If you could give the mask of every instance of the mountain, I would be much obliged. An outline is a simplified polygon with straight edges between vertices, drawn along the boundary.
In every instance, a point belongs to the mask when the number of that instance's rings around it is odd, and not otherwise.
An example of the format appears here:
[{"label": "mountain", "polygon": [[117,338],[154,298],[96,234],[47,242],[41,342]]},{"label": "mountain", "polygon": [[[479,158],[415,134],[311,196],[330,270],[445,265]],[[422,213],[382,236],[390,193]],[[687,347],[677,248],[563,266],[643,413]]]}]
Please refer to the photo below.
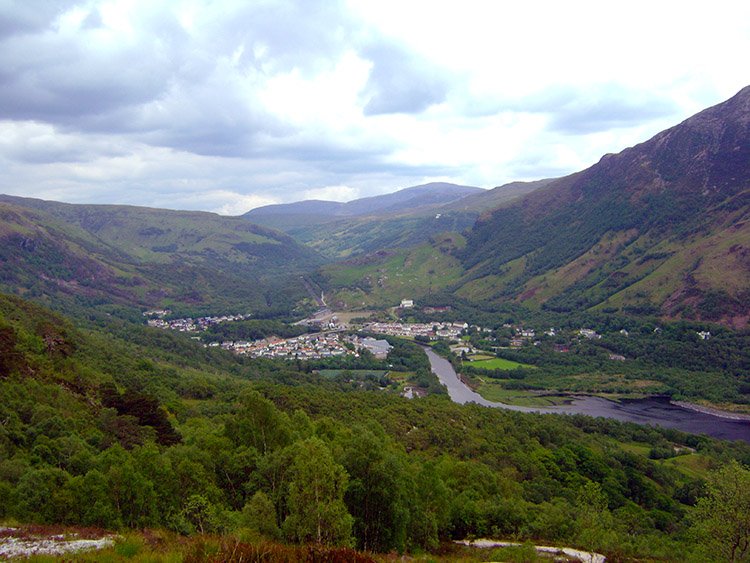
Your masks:
[{"label": "mountain", "polygon": [[447,203],[441,206],[441,212],[445,213],[456,212],[467,212],[479,214],[484,211],[493,209],[508,201],[528,194],[547,185],[556,179],[542,179],[535,181],[517,181],[506,184],[478,193],[467,196],[455,201]]},{"label": "mountain", "polygon": [[557,180],[523,198],[481,215],[459,256],[468,274],[458,293],[483,299],[510,300],[560,311],[591,309],[632,311],[672,317],[698,318],[745,326],[750,315],[750,107],[750,86],[729,100],[704,111],[634,147],[604,157],[589,169]]},{"label": "mountain", "polygon": [[403,213],[423,206],[451,202],[468,195],[483,192],[481,188],[444,183],[430,183],[416,186],[383,195],[363,198],[344,203],[328,201],[310,200],[288,204],[270,205],[257,208],[250,211],[243,216],[255,220],[258,216],[269,215],[302,214],[337,216],[360,216],[378,214]]},{"label": "mountain", "polygon": [[[474,212],[478,220],[460,237],[441,238],[432,233],[423,250],[406,253],[401,261],[375,254],[322,269],[321,282],[346,303],[357,301],[378,304],[391,300],[397,278],[401,293],[414,297],[442,290],[481,303],[513,302],[558,312],[586,311],[618,312],[718,322],[737,327],[747,326],[750,313],[750,86],[726,102],[706,110],[640,144],[616,154],[605,155],[596,165],[567,177],[523,185],[527,195],[503,200],[513,185],[503,186],[504,196],[489,202],[493,191],[466,197],[440,208],[444,215]],[[424,254],[451,273],[443,278],[438,267],[428,275],[408,275],[401,266]],[[455,259],[459,261],[464,273],[457,275]],[[355,272],[362,263],[362,276]]]},{"label": "mountain", "polygon": [[331,259],[346,259],[384,249],[414,247],[443,232],[459,232],[472,227],[481,211],[496,207],[502,202],[527,193],[544,185],[551,180],[541,180],[537,182],[516,182],[488,190],[436,183],[408,188],[392,194],[360,199],[345,204],[312,201],[254,209],[243,217],[283,231]]},{"label": "mountain", "polygon": [[[275,304],[290,302],[283,279],[305,272],[323,262],[316,253],[284,234],[239,218],[224,217],[210,213],[175,211],[123,206],[95,205],[74,205],[0,195],[0,262],[2,266],[0,289],[36,300],[51,306],[59,306],[60,300],[88,305],[113,303],[142,307],[168,306],[182,304],[196,307],[264,309]],[[303,296],[304,288],[297,282],[296,290]]]}]

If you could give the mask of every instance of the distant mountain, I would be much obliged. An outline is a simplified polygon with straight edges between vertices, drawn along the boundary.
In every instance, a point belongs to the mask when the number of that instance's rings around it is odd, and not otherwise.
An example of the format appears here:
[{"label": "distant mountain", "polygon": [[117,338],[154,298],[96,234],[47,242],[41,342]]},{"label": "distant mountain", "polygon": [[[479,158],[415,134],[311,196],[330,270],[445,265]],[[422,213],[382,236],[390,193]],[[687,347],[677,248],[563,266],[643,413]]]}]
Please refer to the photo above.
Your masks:
[{"label": "distant mountain", "polygon": [[484,211],[490,210],[495,208],[506,202],[530,193],[541,188],[554,181],[556,179],[543,179],[535,181],[517,181],[502,185],[479,193],[473,194],[452,202],[442,205],[440,210],[445,213],[454,212],[469,212],[478,214]]},{"label": "distant mountain", "polygon": [[[392,194],[360,199],[344,204],[329,202],[302,202],[256,209],[243,216],[257,222],[283,231],[332,259],[341,259],[377,251],[384,248],[410,248],[426,242],[433,236],[446,231],[462,231],[471,227],[481,211],[497,206],[502,202],[537,189],[551,180],[542,180],[537,182],[517,182],[489,190],[436,183],[408,188]],[[335,216],[331,204],[338,206]]]},{"label": "distant mountain", "polygon": [[461,257],[468,279],[458,292],[467,296],[516,301],[561,311],[596,308],[657,314],[672,317],[701,318],[745,326],[750,315],[750,119],[750,86],[726,102],[708,109],[634,147],[604,157],[591,168],[553,182],[528,195],[482,215],[470,233]]},{"label": "distant mountain", "polygon": [[259,215],[301,214],[312,215],[326,215],[340,217],[365,216],[380,214],[402,213],[412,211],[426,205],[432,205],[454,201],[468,195],[483,192],[481,188],[444,183],[428,183],[387,194],[359,199],[344,203],[315,200],[310,200],[288,204],[271,205],[257,208],[246,213],[243,217],[255,219]]},{"label": "distant mountain", "polygon": [[[84,306],[112,303],[146,307],[179,304],[196,307],[265,309],[280,304],[287,306],[294,301],[282,294],[283,280],[309,270],[324,262],[316,253],[283,233],[236,218],[230,218],[203,212],[184,212],[125,206],[93,205],[74,205],[0,195],[0,290],[21,295],[54,307],[63,301]],[[296,292],[304,293],[303,287],[297,282]]]}]

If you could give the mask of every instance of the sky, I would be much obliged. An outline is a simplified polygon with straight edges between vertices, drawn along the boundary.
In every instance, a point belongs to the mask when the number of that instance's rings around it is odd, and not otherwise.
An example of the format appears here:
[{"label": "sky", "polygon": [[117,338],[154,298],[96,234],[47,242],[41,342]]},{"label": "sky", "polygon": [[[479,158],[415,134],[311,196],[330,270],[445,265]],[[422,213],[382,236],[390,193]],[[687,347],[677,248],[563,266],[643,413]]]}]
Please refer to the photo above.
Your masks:
[{"label": "sky", "polygon": [[591,166],[607,153],[618,152],[732,96],[750,82],[743,62],[750,51],[750,2],[717,0],[711,3],[662,0],[619,2],[585,1],[295,0],[83,0],[0,0],[0,193],[74,203],[122,204],[238,215],[258,206],[312,199],[347,201],[434,181],[491,188],[513,181],[562,176]]}]

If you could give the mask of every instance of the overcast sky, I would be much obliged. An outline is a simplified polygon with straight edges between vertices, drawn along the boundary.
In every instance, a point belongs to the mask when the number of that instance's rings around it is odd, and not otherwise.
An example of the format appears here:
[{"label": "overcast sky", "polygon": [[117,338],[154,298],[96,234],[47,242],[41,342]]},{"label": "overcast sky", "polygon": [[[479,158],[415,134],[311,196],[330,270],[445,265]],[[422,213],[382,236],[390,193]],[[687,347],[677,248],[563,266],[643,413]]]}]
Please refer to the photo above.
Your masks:
[{"label": "overcast sky", "polygon": [[240,214],[260,205],[312,199],[350,200],[432,181],[446,181],[489,188],[512,181],[564,175],[588,167],[608,152],[617,152],[733,95],[750,82],[745,66],[750,47],[750,2],[596,1],[558,1],[261,0],[110,1],[0,0],[0,193],[79,203],[115,203]]}]

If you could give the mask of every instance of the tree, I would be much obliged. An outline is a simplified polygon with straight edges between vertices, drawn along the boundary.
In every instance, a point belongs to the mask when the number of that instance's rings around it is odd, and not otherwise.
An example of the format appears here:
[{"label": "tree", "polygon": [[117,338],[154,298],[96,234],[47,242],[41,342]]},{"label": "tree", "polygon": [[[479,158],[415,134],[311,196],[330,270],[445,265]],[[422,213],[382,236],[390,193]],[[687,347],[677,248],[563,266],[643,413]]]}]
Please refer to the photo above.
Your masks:
[{"label": "tree", "polygon": [[293,476],[289,488],[289,515],[285,521],[284,526],[288,536],[295,541],[348,546],[352,543],[351,531],[352,527],[352,517],[348,512],[343,500],[348,481],[348,475],[342,466],[335,462],[329,449],[319,438],[313,437],[298,443],[292,471]]},{"label": "tree", "polygon": [[578,488],[577,504],[578,508],[578,523],[581,528],[578,537],[580,544],[593,549],[602,543],[602,539],[612,527],[613,523],[612,516],[608,509],[608,500],[599,483],[588,480]]},{"label": "tree", "polygon": [[711,555],[711,560],[735,563],[750,561],[750,471],[734,460],[711,473],[708,480],[707,495],[697,502],[693,530],[697,539]]},{"label": "tree", "polygon": [[365,428],[357,427],[355,433],[345,446],[344,465],[351,478],[344,499],[354,519],[354,529],[358,548],[368,551],[384,552],[394,549],[403,550],[404,546],[408,513],[408,504],[404,494],[403,482],[406,471],[405,465],[394,453],[387,450],[388,438],[380,428],[378,435]]},{"label": "tree", "polygon": [[268,538],[277,539],[280,535],[280,531],[276,521],[276,510],[272,501],[263,491],[257,491],[249,501],[244,506],[242,512],[242,517],[243,523],[263,536]]},{"label": "tree", "polygon": [[211,504],[205,496],[196,494],[189,497],[183,509],[183,513],[188,522],[196,529],[201,535],[210,530],[210,524],[212,508]]},{"label": "tree", "polygon": [[109,492],[109,486],[105,475],[97,469],[92,469],[83,476],[79,475],[72,479],[69,486],[73,500],[70,513],[70,517],[76,524],[88,526],[119,527],[123,524],[119,519],[119,515],[112,503]]},{"label": "tree", "polygon": [[226,435],[236,444],[254,447],[260,454],[265,455],[277,448],[282,447],[291,441],[291,433],[288,416],[284,413],[279,412],[273,403],[254,390],[241,398],[242,407],[235,417],[229,419],[226,424]]}]

